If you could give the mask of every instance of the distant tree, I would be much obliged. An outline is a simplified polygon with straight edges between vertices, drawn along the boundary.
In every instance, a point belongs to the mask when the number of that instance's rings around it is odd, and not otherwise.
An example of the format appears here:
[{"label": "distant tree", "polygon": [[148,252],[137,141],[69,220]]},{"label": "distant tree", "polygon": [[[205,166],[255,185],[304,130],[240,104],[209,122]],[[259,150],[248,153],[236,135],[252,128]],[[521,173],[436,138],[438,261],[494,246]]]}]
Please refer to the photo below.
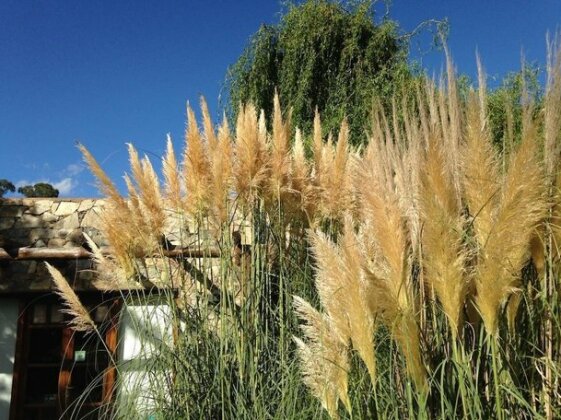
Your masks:
[{"label": "distant tree", "polygon": [[6,179],[0,179],[0,198],[2,198],[6,192],[15,192],[15,185]]},{"label": "distant tree", "polygon": [[18,188],[18,193],[22,194],[27,197],[58,197],[59,193],[58,189],[55,189],[51,184],[45,183],[37,183],[32,186],[32,185],[23,186]]},{"label": "distant tree", "polygon": [[282,104],[291,107],[293,123],[306,131],[310,128],[316,106],[322,115],[322,124],[327,131],[336,131],[344,115],[348,118],[354,144],[364,141],[364,129],[369,126],[369,117],[375,96],[387,105],[391,103],[391,97],[404,86],[405,81],[411,80],[411,72],[407,60],[407,39],[399,36],[397,23],[387,19],[378,24],[374,22],[373,0],[339,2],[324,0],[309,0],[299,5],[289,4],[287,12],[281,19],[278,25],[262,25],[235,64],[229,68],[226,83],[231,118],[236,118],[239,104],[251,101],[267,115],[271,114],[274,92],[278,91]]},{"label": "distant tree", "polygon": [[522,131],[522,117],[524,89],[525,88],[528,99],[534,102],[536,116],[539,122],[540,118],[539,112],[543,105],[543,92],[539,82],[539,67],[526,64],[523,69],[517,72],[511,72],[504,78],[500,86],[490,92],[487,100],[489,120],[491,133],[495,145],[500,149],[508,146],[505,142],[512,141],[517,142],[521,135]]}]

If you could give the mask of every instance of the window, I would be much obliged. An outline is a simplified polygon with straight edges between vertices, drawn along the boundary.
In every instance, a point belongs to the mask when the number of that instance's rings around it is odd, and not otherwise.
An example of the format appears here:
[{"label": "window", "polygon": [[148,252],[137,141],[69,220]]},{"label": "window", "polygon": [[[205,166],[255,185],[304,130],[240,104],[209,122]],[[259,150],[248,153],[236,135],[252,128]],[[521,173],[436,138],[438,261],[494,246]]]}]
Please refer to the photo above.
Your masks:
[{"label": "window", "polygon": [[19,320],[11,411],[11,418],[28,420],[41,419],[55,419],[61,416],[86,419],[96,419],[110,410],[113,399],[116,372],[114,365],[115,352],[117,345],[117,320],[120,300],[97,294],[93,295],[80,296],[82,302],[88,309],[98,328],[98,333],[77,332],[68,327],[68,316],[64,314],[61,302],[51,295],[23,301]]}]

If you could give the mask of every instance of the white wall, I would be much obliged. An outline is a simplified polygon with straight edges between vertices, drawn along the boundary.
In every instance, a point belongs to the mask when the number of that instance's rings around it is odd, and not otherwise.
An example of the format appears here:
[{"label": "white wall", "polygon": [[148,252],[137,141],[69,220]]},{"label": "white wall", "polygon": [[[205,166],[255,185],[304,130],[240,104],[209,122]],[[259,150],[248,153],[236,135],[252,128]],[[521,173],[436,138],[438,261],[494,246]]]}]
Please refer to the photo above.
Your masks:
[{"label": "white wall", "polygon": [[8,420],[12,387],[12,377],[14,361],[19,305],[17,299],[0,298],[0,420]]},{"label": "white wall", "polygon": [[157,365],[158,357],[163,348],[173,346],[173,337],[170,320],[171,314],[169,306],[165,305],[129,305],[124,306],[121,316],[119,333],[120,339],[118,353],[118,371],[119,375],[118,390],[118,405],[123,415],[131,416],[133,410],[142,417],[148,416],[157,405],[155,400],[164,398],[168,395],[169,372]]}]

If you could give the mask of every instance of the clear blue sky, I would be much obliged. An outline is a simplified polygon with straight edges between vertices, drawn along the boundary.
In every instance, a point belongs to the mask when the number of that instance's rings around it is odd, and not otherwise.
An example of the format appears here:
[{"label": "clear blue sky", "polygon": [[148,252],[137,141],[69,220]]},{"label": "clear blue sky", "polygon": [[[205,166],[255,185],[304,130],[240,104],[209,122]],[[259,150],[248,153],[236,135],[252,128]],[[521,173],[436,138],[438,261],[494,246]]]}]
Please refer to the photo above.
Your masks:
[{"label": "clear blue sky", "polygon": [[[102,163],[112,177],[118,180],[127,168],[125,142],[133,142],[140,150],[156,157],[163,151],[166,133],[171,133],[177,146],[182,145],[186,100],[197,105],[200,94],[206,97],[215,116],[220,115],[219,96],[227,67],[234,62],[248,40],[261,23],[277,23],[282,7],[278,0],[240,0],[234,1],[192,0],[176,1],[104,0],[1,0],[0,6],[0,178],[7,178],[15,183],[47,181],[58,186],[63,196],[91,196],[97,194],[90,174],[85,170],[74,144],[78,140],[84,143]],[[496,80],[519,67],[522,47],[528,60],[543,64],[545,60],[545,32],[553,32],[561,23],[561,0],[393,0],[389,16],[398,21],[404,31],[411,31],[423,20],[448,18],[450,25],[449,44],[459,71],[472,76],[475,72],[474,49],[479,48],[487,73]],[[439,52],[422,55],[422,63],[432,72],[441,69],[442,58]],[[419,59],[417,42],[423,51],[430,49],[430,36],[420,36],[412,46],[412,57]]]}]

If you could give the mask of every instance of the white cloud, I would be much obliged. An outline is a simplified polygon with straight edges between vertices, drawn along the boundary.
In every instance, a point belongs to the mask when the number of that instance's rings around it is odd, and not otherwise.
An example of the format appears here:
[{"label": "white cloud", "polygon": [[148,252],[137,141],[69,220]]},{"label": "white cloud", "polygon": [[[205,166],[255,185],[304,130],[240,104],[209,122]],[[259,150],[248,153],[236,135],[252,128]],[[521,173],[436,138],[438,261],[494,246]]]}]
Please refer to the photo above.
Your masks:
[{"label": "white cloud", "polygon": [[24,180],[18,180],[15,184],[16,189],[28,185],[33,185],[37,183],[49,183],[55,188],[59,190],[59,196],[67,196],[71,195],[73,191],[78,185],[78,181],[70,177],[67,177],[60,180],[61,181],[54,182],[48,179],[40,179],[32,181]]},{"label": "white cloud", "polygon": [[29,185],[33,185],[37,183],[48,183],[59,190],[59,196],[68,196],[72,195],[79,184],[78,178],[80,173],[84,172],[85,166],[81,161],[68,164],[64,169],[56,172],[50,170],[51,166],[48,162],[41,165],[35,163],[31,163],[24,166],[35,174],[30,175],[31,178],[19,180],[15,183],[16,189],[23,186]]},{"label": "white cloud", "polygon": [[52,184],[55,188],[59,190],[59,195],[64,196],[68,196],[76,186],[78,182],[69,177],[68,177]]},{"label": "white cloud", "polygon": [[84,166],[82,164],[76,163],[72,163],[74,164],[70,164],[65,168],[64,173],[65,173],[70,177],[75,176],[82,172],[84,170]]},{"label": "white cloud", "polygon": [[[27,185],[31,185],[31,182],[27,180],[19,180],[14,183],[17,191],[17,188],[22,187]],[[43,181],[36,181],[39,182],[45,182]]]}]

